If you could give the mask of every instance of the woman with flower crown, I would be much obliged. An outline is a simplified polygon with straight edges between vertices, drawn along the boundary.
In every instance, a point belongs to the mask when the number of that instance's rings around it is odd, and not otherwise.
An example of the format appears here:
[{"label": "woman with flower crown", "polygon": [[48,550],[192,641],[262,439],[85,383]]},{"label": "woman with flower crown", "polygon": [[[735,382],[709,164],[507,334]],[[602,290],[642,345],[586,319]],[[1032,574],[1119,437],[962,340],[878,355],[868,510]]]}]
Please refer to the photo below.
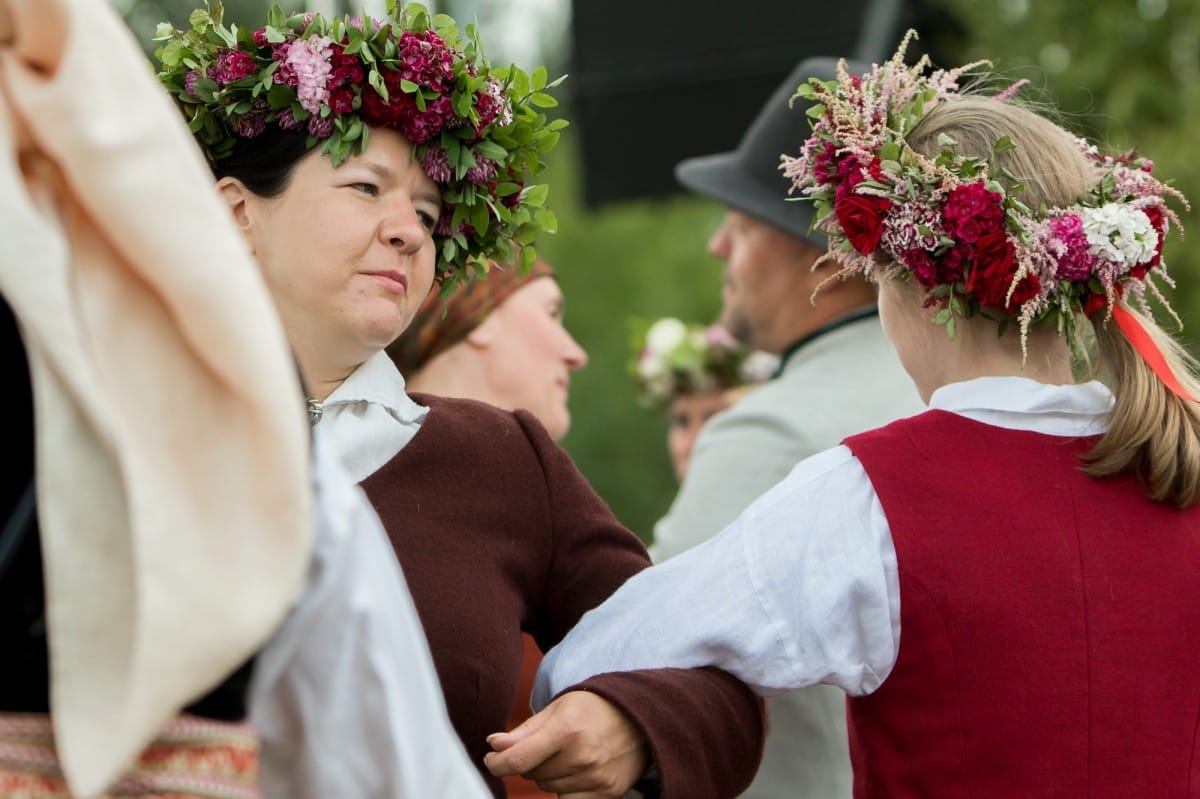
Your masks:
[{"label": "woman with flower crown", "polygon": [[648,407],[665,410],[668,418],[667,449],[677,481],[683,479],[695,440],[708,419],[731,406],[756,384],[766,380],[777,366],[778,358],[764,352],[750,352],[719,325],[689,325],[674,317],[664,317],[657,320],[636,336],[634,343],[635,359],[631,365],[640,393],[640,401]]},{"label": "woman with flower crown", "polygon": [[1147,293],[1161,298],[1155,279],[1169,284],[1160,250],[1182,197],[1153,177],[1151,163],[1134,155],[1107,156],[1002,92],[991,97],[959,91],[960,70],[928,72],[925,60],[907,68],[902,48],[887,64],[800,88],[819,104],[812,135],[784,166],[799,192],[817,204],[818,227],[830,235],[829,257],[879,283],[882,324],[930,409],[805,460],[714,540],[633,578],[546,656],[534,703],[567,682],[620,668],[717,665],[739,675],[764,695],[822,682],[847,692],[856,797],[1195,796],[1197,790],[1200,623],[1200,387],[1193,362],[1145,310]]},{"label": "woman with flower crown", "polygon": [[469,27],[464,41],[450,18],[392,4],[389,20],[287,16],[276,7],[259,30],[223,26],[218,5],[193,12],[189,32],[161,29],[160,78],[175,98],[211,163],[220,193],[267,280],[307,385],[315,428],[370,497],[392,542],[422,620],[455,729],[496,796],[505,795],[498,774],[527,773],[547,790],[578,797],[618,797],[645,778],[667,797],[731,797],[750,781],[762,743],[762,707],[744,685],[717,670],[655,670],[591,678],[559,697],[539,727],[536,746],[498,755],[490,750],[508,748],[501,732],[518,677],[523,629],[548,649],[588,610],[649,563],[643,547],[615,518],[533,416],[465,400],[411,397],[384,349],[407,327],[437,279],[445,292],[487,270],[488,258],[529,268],[537,258],[529,242],[555,220],[542,206],[546,187],[528,184],[565,123],[549,122],[537,108],[552,105],[544,70],[492,69]]}]

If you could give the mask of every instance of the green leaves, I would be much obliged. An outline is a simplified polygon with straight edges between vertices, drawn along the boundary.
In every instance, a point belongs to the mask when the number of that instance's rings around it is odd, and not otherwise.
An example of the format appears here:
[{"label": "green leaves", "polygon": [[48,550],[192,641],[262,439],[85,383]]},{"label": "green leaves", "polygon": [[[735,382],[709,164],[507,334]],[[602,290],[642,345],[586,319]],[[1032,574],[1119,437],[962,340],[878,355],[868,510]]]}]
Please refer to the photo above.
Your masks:
[{"label": "green leaves", "polygon": [[[452,16],[430,13],[422,4],[388,1],[390,20],[334,18],[287,13],[277,4],[268,9],[265,26],[223,26],[223,8],[219,1],[191,12],[188,31],[180,32],[165,22],[156,29],[160,80],[176,99],[191,131],[213,161],[229,155],[242,132],[285,122],[289,129],[307,130],[306,145],[319,148],[337,167],[366,148],[373,124],[391,124],[407,132],[433,129],[428,141],[415,132],[414,156],[437,173],[447,218],[437,238],[438,275],[446,287],[484,273],[488,259],[535,258],[534,241],[540,233],[557,231],[557,217],[545,206],[549,187],[530,182],[545,166],[544,157],[558,142],[566,120],[548,120],[545,110],[559,106],[553,92],[565,76],[551,82],[544,66],[527,73],[514,65],[496,68],[485,61],[475,25],[467,25],[464,41]],[[315,114],[324,124],[312,126],[313,114],[298,103],[298,77],[281,60],[285,44],[323,35],[340,47],[338,68],[353,58],[364,76],[356,86],[335,72]],[[409,33],[423,38],[420,51],[430,63],[410,70],[413,55]],[[426,67],[442,72],[439,79],[425,86]],[[332,58],[318,53],[302,53],[306,58]]]}]

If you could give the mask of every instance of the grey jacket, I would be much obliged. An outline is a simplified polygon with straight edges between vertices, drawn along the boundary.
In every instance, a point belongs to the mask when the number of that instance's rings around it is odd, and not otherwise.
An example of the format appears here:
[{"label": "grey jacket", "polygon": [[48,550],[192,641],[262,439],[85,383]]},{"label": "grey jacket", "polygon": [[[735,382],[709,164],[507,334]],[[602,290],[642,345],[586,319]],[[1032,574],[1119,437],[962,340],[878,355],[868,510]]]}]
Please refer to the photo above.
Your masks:
[{"label": "grey jacket", "polygon": [[[830,330],[805,343],[787,358],[782,373],[706,424],[696,443],[685,479],[668,514],[657,523],[651,553],[655,561],[666,559],[707,540],[733,521],[750,503],[781,480],[801,460],[840,443],[845,437],[924,410],[914,385],[901,366],[875,315]],[[770,726],[763,763],[753,784],[742,796],[751,799],[848,799],[852,794],[843,691],[835,687],[820,685],[768,699]]]}]

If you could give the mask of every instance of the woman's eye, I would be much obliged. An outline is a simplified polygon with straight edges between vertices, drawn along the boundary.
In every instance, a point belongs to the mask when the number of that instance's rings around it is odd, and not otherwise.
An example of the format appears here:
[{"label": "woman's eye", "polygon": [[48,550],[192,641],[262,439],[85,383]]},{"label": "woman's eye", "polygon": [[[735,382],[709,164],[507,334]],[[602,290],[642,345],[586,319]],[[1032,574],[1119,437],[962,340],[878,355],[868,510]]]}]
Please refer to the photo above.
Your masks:
[{"label": "woman's eye", "polygon": [[436,227],[438,219],[435,215],[422,211],[417,210],[418,215],[422,223],[426,229],[432,232]]},{"label": "woman's eye", "polygon": [[358,191],[371,196],[377,196],[379,192],[378,187],[374,184],[363,182],[360,182],[352,184],[351,187]]}]

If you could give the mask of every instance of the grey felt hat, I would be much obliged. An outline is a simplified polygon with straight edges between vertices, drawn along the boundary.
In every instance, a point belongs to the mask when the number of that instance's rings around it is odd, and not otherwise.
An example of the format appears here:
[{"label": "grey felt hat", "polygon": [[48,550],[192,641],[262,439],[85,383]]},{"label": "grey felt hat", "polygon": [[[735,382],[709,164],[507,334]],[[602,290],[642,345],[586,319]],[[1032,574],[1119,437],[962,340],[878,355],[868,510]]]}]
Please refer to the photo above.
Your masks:
[{"label": "grey felt hat", "polygon": [[[675,176],[683,186],[813,243],[822,249],[827,245],[824,235],[809,229],[814,213],[811,202],[788,199],[789,181],[779,169],[781,154],[799,155],[801,145],[812,132],[806,113],[811,103],[798,97],[790,109],[788,103],[798,87],[813,77],[823,80],[835,79],[838,58],[818,57],[803,60],[778,87],[746,131],[736,150],[687,159],[676,165]],[[847,59],[847,71],[860,75],[870,68],[865,64]]]}]

